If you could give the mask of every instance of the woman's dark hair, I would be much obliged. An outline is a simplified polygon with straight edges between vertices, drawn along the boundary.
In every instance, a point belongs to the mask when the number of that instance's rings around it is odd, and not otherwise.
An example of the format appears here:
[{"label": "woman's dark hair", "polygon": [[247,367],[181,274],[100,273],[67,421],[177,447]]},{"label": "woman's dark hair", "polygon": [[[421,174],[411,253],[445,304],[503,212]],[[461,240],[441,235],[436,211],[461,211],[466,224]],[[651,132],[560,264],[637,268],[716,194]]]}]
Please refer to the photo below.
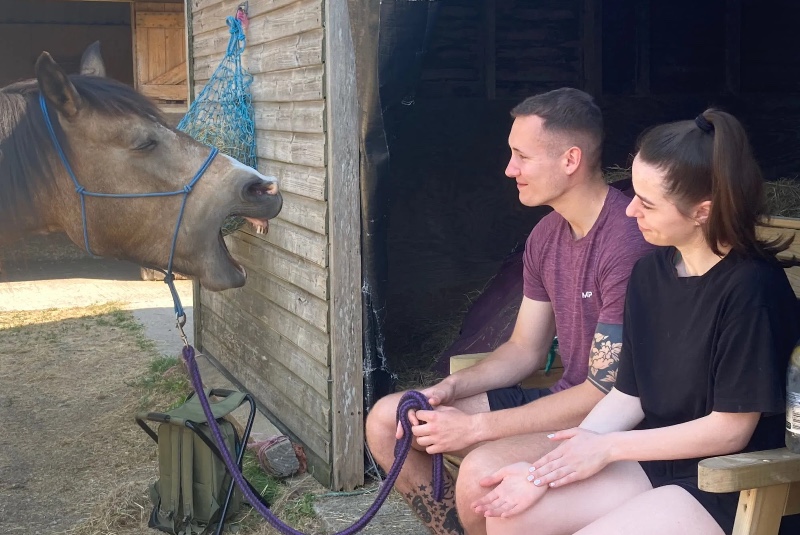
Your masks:
[{"label": "woman's dark hair", "polygon": [[[694,120],[674,122],[657,126],[645,132],[638,141],[637,151],[640,159],[664,172],[667,192],[680,210],[685,212],[688,207],[707,200],[712,202],[707,223],[703,227],[705,238],[713,252],[721,256],[720,245],[725,245],[743,255],[774,260],[776,254],[788,248],[792,240],[780,238],[772,241],[760,241],[756,235],[756,224],[764,213],[763,177],[759,166],[754,157],[746,134],[740,122],[728,113],[713,108],[705,111]],[[795,265],[794,261],[781,262],[786,265]]]}]

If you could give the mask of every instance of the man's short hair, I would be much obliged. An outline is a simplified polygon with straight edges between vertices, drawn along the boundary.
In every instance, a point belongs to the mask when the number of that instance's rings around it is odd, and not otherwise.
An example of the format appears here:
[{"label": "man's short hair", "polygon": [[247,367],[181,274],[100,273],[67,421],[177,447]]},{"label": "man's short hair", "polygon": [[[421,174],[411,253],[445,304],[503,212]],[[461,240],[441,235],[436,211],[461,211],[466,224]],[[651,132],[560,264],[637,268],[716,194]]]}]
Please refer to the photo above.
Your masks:
[{"label": "man's short hair", "polygon": [[512,109],[511,114],[513,118],[532,116],[540,117],[543,121],[543,128],[547,131],[557,134],[565,134],[571,143],[580,147],[590,168],[600,167],[602,154],[603,132],[603,124],[602,113],[590,95],[580,90],[572,88],[562,88],[529,97]]}]

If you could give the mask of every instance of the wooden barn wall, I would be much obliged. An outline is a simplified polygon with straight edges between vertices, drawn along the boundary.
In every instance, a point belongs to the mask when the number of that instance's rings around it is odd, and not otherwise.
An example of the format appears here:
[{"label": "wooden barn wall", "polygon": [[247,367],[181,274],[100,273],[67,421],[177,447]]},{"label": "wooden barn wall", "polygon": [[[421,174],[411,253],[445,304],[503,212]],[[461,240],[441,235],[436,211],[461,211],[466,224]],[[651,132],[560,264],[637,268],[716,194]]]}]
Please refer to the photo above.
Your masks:
[{"label": "wooden barn wall", "polygon": [[0,87],[17,80],[34,77],[34,63],[42,51],[48,51],[67,72],[75,73],[79,70],[80,58],[86,46],[97,40],[101,40],[101,47],[109,76],[128,84],[133,82],[130,5],[125,3],[68,2],[50,1],[24,2],[17,0],[0,0]]},{"label": "wooden barn wall", "polygon": [[426,58],[419,90],[419,97],[434,97],[520,99],[534,93],[568,85],[579,86],[582,82],[582,37],[581,16],[584,0],[442,0],[439,17]]},{"label": "wooden barn wall", "polygon": [[[327,212],[325,110],[323,95],[323,0],[250,0],[246,50],[242,60],[254,79],[251,89],[254,101],[259,172],[278,177],[285,205],[266,235],[257,235],[247,226],[226,239],[232,254],[240,260],[249,274],[246,287],[219,293],[200,291],[195,303],[197,342],[247,388],[289,433],[304,444],[311,468],[319,480],[329,483],[331,470],[331,414]],[[195,96],[199,94],[223,56],[230,36],[224,19],[234,14],[239,0],[190,0],[192,74]]]}]

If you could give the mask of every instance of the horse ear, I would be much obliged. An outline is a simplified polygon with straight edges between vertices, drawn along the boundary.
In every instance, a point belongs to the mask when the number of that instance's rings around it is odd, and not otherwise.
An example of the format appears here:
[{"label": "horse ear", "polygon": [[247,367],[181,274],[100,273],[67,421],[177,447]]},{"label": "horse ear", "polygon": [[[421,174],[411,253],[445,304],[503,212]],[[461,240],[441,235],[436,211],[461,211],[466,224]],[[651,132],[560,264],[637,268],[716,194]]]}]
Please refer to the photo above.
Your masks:
[{"label": "horse ear", "polygon": [[74,117],[78,112],[81,106],[81,98],[76,89],[62,68],[58,66],[48,52],[42,52],[36,63],[35,70],[39,88],[41,92],[49,102],[64,116],[68,118]]},{"label": "horse ear", "polygon": [[100,50],[100,41],[96,41],[85,49],[80,62],[80,75],[89,75],[102,77],[106,77],[106,71]]}]

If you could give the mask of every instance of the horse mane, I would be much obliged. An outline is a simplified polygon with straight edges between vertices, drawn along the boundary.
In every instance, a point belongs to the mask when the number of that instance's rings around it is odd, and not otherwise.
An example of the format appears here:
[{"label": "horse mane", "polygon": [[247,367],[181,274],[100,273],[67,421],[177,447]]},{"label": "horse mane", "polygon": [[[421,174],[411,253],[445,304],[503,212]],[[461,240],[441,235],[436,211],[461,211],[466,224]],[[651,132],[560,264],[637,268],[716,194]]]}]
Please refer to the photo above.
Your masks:
[{"label": "horse mane", "polygon": [[[61,165],[47,130],[39,102],[39,89],[35,79],[16,83],[0,89],[0,222],[4,227],[32,210],[35,192],[47,192],[53,184],[54,171]],[[154,103],[128,86],[108,78],[89,76],[71,75],[70,80],[81,97],[84,106],[112,119],[133,115],[165,124],[163,116]],[[67,156],[71,154],[70,146],[57,121],[53,119],[53,129]]]}]

